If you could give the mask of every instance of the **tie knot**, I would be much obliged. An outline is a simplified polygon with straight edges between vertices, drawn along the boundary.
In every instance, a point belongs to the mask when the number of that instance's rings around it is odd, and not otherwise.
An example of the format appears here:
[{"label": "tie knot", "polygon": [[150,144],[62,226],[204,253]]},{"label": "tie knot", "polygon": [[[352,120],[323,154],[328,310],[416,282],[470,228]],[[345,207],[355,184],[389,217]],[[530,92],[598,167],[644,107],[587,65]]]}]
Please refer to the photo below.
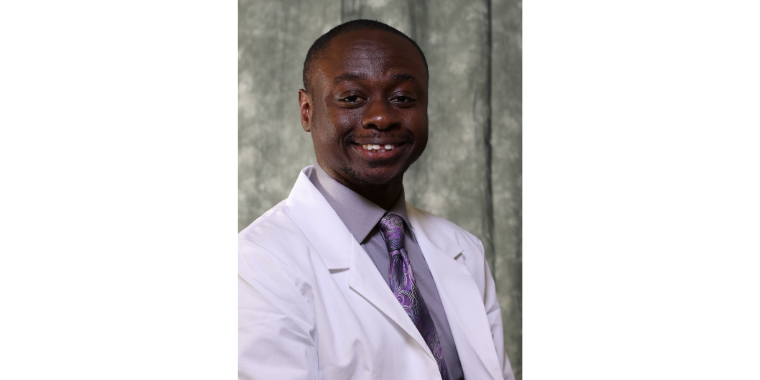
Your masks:
[{"label": "tie knot", "polygon": [[379,227],[382,235],[386,243],[389,253],[399,249],[404,248],[404,222],[401,216],[394,214],[388,214],[380,220]]}]

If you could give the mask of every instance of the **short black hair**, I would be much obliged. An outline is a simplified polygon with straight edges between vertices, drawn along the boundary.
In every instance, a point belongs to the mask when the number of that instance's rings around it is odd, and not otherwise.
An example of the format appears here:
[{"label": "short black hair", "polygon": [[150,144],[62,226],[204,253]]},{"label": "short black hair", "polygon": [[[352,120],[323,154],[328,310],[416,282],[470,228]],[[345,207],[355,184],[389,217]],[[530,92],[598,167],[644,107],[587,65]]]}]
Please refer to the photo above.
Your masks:
[{"label": "short black hair", "polygon": [[400,36],[411,42],[421,55],[426,71],[429,75],[428,65],[424,53],[414,40],[398,30],[384,23],[374,20],[362,19],[358,19],[343,23],[335,27],[317,39],[312,45],[308,51],[304,64],[303,71],[303,80],[304,88],[307,93],[311,93],[311,86],[310,79],[312,69],[315,63],[324,53],[330,42],[336,37],[347,32],[358,30],[379,30],[389,32]]}]

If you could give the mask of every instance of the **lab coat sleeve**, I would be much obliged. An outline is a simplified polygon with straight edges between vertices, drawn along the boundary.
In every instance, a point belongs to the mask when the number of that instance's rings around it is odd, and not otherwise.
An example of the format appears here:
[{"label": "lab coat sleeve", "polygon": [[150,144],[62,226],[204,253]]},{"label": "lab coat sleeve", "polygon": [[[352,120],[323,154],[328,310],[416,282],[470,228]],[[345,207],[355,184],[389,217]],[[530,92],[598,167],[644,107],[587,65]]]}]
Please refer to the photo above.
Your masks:
[{"label": "lab coat sleeve", "polygon": [[[503,325],[500,307],[496,293],[495,282],[488,264],[487,260],[483,260],[485,281],[484,304],[498,358],[503,374],[504,380],[514,380],[514,376],[509,359],[504,348],[503,329]],[[479,242],[482,250],[482,243]]]},{"label": "lab coat sleeve", "polygon": [[249,240],[241,239],[239,243],[238,334],[238,376],[240,380],[259,379],[263,380],[318,379],[318,365],[314,316],[308,300],[299,290],[296,284],[283,265],[274,255]]}]

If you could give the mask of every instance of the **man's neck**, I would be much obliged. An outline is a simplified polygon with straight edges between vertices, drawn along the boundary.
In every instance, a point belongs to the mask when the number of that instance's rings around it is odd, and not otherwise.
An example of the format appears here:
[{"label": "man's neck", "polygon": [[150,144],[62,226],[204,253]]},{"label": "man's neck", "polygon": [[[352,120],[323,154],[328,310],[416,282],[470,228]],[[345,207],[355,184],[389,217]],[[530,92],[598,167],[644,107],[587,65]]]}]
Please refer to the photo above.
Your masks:
[{"label": "man's neck", "polygon": [[323,170],[331,177],[344,186],[384,209],[388,210],[393,207],[398,200],[403,191],[403,175],[400,177],[386,184],[367,184],[351,182],[338,173],[332,173],[323,166],[318,163]]},{"label": "man's neck", "polygon": [[402,179],[398,179],[398,180],[388,184],[380,185],[363,185],[349,184],[342,182],[342,184],[365,198],[376,204],[385,210],[390,210],[397,201],[403,190]]}]

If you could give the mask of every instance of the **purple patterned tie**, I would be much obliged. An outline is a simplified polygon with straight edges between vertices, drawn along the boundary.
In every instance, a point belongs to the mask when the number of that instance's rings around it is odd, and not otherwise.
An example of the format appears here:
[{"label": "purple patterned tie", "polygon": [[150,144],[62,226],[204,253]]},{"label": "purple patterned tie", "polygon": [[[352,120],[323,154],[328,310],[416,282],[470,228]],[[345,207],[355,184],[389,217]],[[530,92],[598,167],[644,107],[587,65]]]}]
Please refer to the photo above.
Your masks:
[{"label": "purple patterned tie", "polygon": [[436,329],[428,310],[417,288],[413,274],[412,267],[404,247],[404,221],[398,214],[388,214],[380,220],[379,227],[388,248],[391,257],[390,262],[390,287],[400,304],[411,319],[430,349],[437,362],[439,370],[444,380],[448,380],[449,376]]}]

